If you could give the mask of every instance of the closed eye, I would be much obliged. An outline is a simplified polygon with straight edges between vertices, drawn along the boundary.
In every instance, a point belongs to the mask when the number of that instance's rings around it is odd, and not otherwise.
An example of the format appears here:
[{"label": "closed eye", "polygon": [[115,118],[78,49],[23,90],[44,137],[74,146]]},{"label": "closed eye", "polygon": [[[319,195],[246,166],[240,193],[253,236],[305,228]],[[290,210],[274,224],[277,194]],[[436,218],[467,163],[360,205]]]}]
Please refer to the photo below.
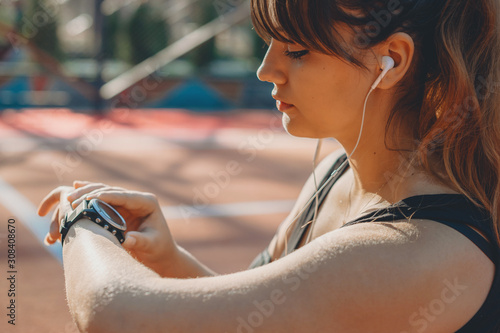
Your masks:
[{"label": "closed eye", "polygon": [[298,60],[309,53],[309,50],[294,51],[290,51],[286,50],[285,52],[284,50],[284,55],[294,60]]}]

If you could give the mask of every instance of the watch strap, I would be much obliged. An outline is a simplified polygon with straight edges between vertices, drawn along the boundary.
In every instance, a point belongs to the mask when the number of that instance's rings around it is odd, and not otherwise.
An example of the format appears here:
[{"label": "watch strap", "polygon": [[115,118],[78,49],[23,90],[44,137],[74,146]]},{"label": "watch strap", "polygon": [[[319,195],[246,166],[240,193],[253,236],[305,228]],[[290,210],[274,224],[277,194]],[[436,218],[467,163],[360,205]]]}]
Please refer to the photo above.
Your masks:
[{"label": "watch strap", "polygon": [[64,240],[70,228],[78,221],[85,218],[91,221],[100,226],[109,232],[116,237],[121,245],[125,239],[123,231],[115,227],[111,224],[106,221],[96,210],[89,206],[90,200],[84,200],[80,205],[71,212],[67,213],[67,215],[62,219],[60,227],[61,239],[62,244],[64,244]]}]

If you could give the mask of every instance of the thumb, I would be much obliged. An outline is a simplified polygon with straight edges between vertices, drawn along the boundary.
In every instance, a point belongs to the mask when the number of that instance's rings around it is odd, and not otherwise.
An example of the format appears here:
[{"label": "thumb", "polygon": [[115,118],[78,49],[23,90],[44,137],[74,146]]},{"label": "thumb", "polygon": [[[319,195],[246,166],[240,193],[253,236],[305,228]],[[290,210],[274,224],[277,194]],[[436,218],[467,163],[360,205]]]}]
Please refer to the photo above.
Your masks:
[{"label": "thumb", "polygon": [[91,184],[92,183],[88,181],[84,181],[76,180],[73,183],[74,190],[75,189],[77,189],[84,186]]},{"label": "thumb", "polygon": [[148,251],[151,247],[153,242],[152,239],[153,236],[152,233],[146,231],[144,232],[131,231],[127,233],[124,243],[122,245],[125,249],[137,251]]}]

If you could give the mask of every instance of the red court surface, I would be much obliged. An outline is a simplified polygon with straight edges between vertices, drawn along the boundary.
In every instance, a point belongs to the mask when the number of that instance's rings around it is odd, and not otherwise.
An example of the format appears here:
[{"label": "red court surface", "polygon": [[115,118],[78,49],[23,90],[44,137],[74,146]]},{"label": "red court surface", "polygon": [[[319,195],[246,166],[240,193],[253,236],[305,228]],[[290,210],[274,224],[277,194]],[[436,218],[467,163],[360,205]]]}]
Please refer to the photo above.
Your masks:
[{"label": "red court surface", "polygon": [[[176,241],[217,272],[227,273],[245,269],[256,255],[267,245],[279,224],[286,215],[311,171],[316,141],[307,139],[294,138],[282,131],[280,114],[261,111],[236,111],[229,113],[196,114],[180,110],[131,111],[117,110],[105,117],[97,117],[61,109],[46,110],[5,111],[0,118],[0,250],[1,266],[0,301],[1,315],[0,332],[52,332],[62,333],[77,332],[69,313],[65,300],[63,268],[60,262],[39,240],[48,229],[48,220],[35,218],[34,212],[42,197],[56,186],[70,184],[74,179],[90,180],[155,193],[158,197]],[[9,287],[7,260],[7,226],[9,218],[15,219],[16,237],[15,290],[16,326],[8,324]],[[338,148],[338,144],[329,140],[324,146],[322,156]],[[53,251],[57,255],[57,244]]]}]

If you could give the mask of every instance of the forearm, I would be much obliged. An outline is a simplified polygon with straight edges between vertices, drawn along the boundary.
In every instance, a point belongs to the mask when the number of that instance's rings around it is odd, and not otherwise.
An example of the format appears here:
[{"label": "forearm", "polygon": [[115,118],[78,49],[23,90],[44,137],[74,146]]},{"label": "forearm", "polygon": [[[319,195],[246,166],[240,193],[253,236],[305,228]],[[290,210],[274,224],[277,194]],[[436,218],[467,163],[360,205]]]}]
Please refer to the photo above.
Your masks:
[{"label": "forearm", "polygon": [[[204,291],[212,285],[208,280],[196,279],[165,279],[160,276],[131,257],[118,243],[115,237],[89,220],[80,220],[70,229],[65,240],[63,251],[67,298],[70,310],[80,331],[91,333],[178,331],[181,326],[185,332],[190,330],[185,328],[200,325],[192,320],[193,313],[203,322],[208,320],[211,316],[207,310],[210,306],[199,308],[205,301],[217,298],[219,307],[227,302],[226,296],[216,297],[211,293],[205,296]],[[191,255],[182,251],[193,264],[191,271],[203,269]]]},{"label": "forearm", "polygon": [[81,220],[72,227],[67,235],[63,249],[63,256],[65,275],[67,297],[70,310],[80,330],[84,332],[91,331],[100,332],[92,328],[104,326],[99,318],[103,317],[100,312],[107,308],[107,304],[110,300],[115,289],[122,288],[126,289],[133,285],[135,289],[144,282],[160,278],[157,274],[132,258],[119,244],[115,237],[105,230],[88,220]]},{"label": "forearm", "polygon": [[[397,257],[398,266],[386,262],[393,254],[402,241],[398,239],[391,245],[375,252],[374,236],[363,234],[360,228],[384,228],[378,225],[355,227],[344,233],[330,233],[287,256],[268,265],[247,271],[226,275],[196,279],[164,279],[135,260],[121,248],[110,233],[89,221],[83,220],[71,228],[65,241],[63,256],[64,260],[68,298],[70,309],[81,332],[95,333],[176,332],[205,332],[210,333],[257,329],[262,332],[320,331],[353,332],[367,331],[367,327],[376,324],[378,328],[372,332],[387,332],[393,323],[397,323],[398,331],[404,330],[407,316],[414,308],[405,300],[417,298],[424,300],[436,294],[414,295],[403,287],[394,289],[394,281],[404,280],[416,284],[419,290],[428,283],[428,278],[420,278],[411,270],[396,270],[396,278],[391,270],[400,265],[415,250],[411,247]],[[360,309],[360,304],[369,304],[361,308],[363,320],[352,319],[348,314],[354,309]],[[260,324],[249,326],[255,312],[261,319]],[[387,302],[385,297],[387,293],[397,303]],[[359,269],[353,269],[352,263],[360,260]],[[441,286],[437,284],[434,289],[439,293]],[[297,312],[297,304],[305,305]],[[380,271],[379,267],[386,267],[390,269]],[[372,277],[368,280],[363,276],[367,274]],[[390,242],[385,238],[379,242]],[[374,284],[378,292],[373,293]],[[378,236],[386,229],[380,229]],[[396,308],[393,304],[404,305]]]},{"label": "forearm", "polygon": [[175,259],[168,262],[166,266],[165,271],[161,274],[163,277],[180,278],[188,278],[205,277],[214,276],[218,275],[218,274],[206,266],[185,249],[177,245],[176,255],[174,257]]}]

